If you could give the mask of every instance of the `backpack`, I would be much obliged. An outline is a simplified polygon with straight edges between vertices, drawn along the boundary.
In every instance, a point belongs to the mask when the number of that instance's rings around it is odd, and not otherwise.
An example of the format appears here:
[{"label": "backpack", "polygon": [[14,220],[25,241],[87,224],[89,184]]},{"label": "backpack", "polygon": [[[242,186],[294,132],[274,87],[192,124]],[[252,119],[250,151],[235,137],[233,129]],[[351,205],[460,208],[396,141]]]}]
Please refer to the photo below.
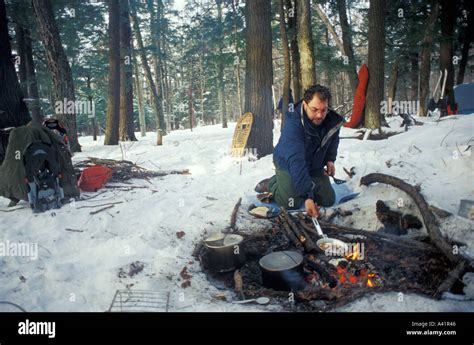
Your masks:
[{"label": "backpack", "polygon": [[23,154],[23,163],[25,168],[26,176],[25,181],[28,187],[28,200],[34,213],[43,212],[53,208],[60,208],[62,205],[61,201],[64,197],[64,192],[60,183],[61,173],[57,151],[49,144],[40,141],[36,141],[28,145]]}]

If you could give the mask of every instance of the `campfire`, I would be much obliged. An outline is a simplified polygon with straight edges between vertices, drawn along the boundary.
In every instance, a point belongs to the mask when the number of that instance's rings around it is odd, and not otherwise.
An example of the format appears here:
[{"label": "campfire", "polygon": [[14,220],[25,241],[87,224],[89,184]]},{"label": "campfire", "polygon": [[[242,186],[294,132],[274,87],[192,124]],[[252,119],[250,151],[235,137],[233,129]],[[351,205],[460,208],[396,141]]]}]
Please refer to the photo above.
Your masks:
[{"label": "campfire", "polygon": [[[240,259],[235,267],[230,266],[228,272],[216,272],[209,258],[208,248],[204,245],[198,246],[195,252],[210,282],[221,289],[235,289],[238,296],[247,298],[270,297],[284,308],[300,311],[332,310],[370,293],[394,291],[405,293],[411,292],[439,298],[442,291],[447,291],[453,287],[452,271],[459,273],[465,264],[454,261],[443,252],[443,247],[431,240],[434,236],[427,237],[425,241],[414,240],[407,237],[348,228],[319,220],[324,234],[324,238],[332,241],[320,241],[321,237],[315,229],[310,218],[300,213],[289,213],[283,209],[278,218],[272,220],[272,228],[249,234],[234,232],[244,238],[240,246],[245,252],[245,263]],[[285,259],[285,255],[290,257],[285,264],[284,271],[275,279],[269,279],[268,270],[273,276],[279,272],[273,267],[262,268],[262,259],[276,253],[282,253],[277,261]]]}]

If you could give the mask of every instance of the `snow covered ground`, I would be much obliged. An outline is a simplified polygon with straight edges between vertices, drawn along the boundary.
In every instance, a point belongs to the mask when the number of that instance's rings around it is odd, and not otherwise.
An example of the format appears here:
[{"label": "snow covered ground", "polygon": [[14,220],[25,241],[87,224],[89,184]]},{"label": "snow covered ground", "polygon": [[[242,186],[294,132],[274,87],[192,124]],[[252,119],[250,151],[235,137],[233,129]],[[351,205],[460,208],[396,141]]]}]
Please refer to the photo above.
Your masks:
[{"label": "snow covered ground", "polygon": [[[89,200],[76,201],[57,210],[34,215],[25,202],[21,202],[14,212],[0,212],[0,242],[38,244],[37,258],[14,256],[0,256],[0,300],[14,302],[29,311],[104,311],[108,309],[116,291],[125,289],[154,291],[163,298],[170,297],[170,311],[279,311],[277,305],[263,307],[232,304],[212,297],[220,291],[210,284],[191,255],[195,244],[204,234],[220,231],[229,226],[231,212],[238,198],[252,194],[255,183],[273,174],[272,156],[255,161],[230,158],[229,151],[235,122],[226,130],[217,125],[173,132],[164,138],[164,146],[154,146],[156,136],[152,133],[134,143],[123,143],[119,146],[103,146],[103,136],[95,143],[90,136],[79,138],[84,151],[73,158],[74,162],[90,156],[105,158],[130,160],[150,170],[171,170],[190,169],[190,175],[170,175],[149,181],[133,180],[133,186],[144,186],[148,188],[122,191],[111,189]],[[362,195],[338,207],[349,210],[358,208],[354,215],[336,221],[374,231],[380,226],[375,216],[375,201],[381,198],[395,208],[401,197],[407,210],[417,212],[407,197],[390,186],[380,185],[360,188],[358,179],[368,173],[381,172],[397,176],[412,184],[420,183],[422,192],[429,203],[457,214],[460,199],[474,199],[473,152],[466,147],[474,142],[474,116],[453,116],[438,121],[423,118],[424,126],[410,127],[409,131],[381,141],[364,141],[342,138],[336,165],[336,178],[347,178],[341,167],[355,167],[357,175],[347,183]],[[370,295],[342,308],[346,311],[474,311],[474,301],[434,301],[415,295],[406,295],[401,303],[393,303],[399,296],[395,293]],[[466,244],[466,253],[474,256],[474,231],[473,222],[456,216],[442,229],[451,237]],[[95,215],[89,215],[95,208],[83,207],[119,201],[123,202]],[[182,289],[180,273],[185,266],[191,277],[191,286]],[[127,273],[134,262],[143,263],[143,270],[130,277]],[[0,210],[7,210],[8,200],[0,197]],[[355,131],[343,128],[341,136],[353,136]],[[399,129],[400,120],[391,119],[391,127]],[[0,310],[14,310],[14,308],[0,305]],[[275,144],[281,133],[275,128]],[[186,232],[181,239],[175,234],[180,231]],[[94,193],[83,193],[82,197],[93,197]]]}]

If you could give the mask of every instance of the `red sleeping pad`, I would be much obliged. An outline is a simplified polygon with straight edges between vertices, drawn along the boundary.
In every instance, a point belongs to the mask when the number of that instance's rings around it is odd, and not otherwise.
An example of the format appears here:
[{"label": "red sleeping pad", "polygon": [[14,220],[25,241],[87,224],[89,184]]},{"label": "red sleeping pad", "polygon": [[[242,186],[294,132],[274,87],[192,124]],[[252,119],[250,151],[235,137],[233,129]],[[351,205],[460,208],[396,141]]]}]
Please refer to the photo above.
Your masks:
[{"label": "red sleeping pad", "polygon": [[354,99],[351,118],[349,122],[344,123],[344,127],[352,128],[356,128],[360,123],[362,119],[364,112],[366,96],[365,97],[369,76],[369,71],[367,65],[363,64],[360,69],[358,75],[359,80]]},{"label": "red sleeping pad", "polygon": [[104,166],[99,165],[95,165],[87,168],[82,171],[79,181],[78,185],[81,190],[87,192],[94,192],[103,187],[108,181],[112,174],[112,169]]}]

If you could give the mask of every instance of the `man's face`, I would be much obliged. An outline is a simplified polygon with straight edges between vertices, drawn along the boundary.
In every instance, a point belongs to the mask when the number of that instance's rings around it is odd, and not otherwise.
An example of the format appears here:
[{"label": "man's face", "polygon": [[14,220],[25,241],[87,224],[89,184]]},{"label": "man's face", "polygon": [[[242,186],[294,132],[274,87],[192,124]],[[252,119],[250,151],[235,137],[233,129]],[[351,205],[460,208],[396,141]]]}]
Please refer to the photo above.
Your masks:
[{"label": "man's face", "polygon": [[310,102],[306,104],[306,101],[303,101],[305,111],[308,117],[312,122],[313,124],[317,125],[321,125],[327,114],[328,110],[328,100],[323,101],[318,98],[317,94],[315,94]]}]

